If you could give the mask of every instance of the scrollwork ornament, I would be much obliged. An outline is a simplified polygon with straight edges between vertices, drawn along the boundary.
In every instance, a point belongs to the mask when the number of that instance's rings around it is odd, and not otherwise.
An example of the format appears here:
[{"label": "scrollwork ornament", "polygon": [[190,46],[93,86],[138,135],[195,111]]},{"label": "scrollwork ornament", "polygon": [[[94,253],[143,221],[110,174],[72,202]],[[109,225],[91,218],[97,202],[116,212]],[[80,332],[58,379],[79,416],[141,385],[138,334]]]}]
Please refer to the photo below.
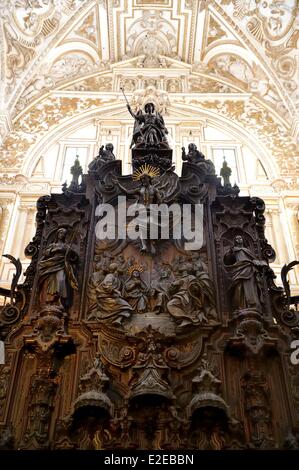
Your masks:
[{"label": "scrollwork ornament", "polygon": [[121,362],[126,363],[131,363],[134,361],[135,357],[135,352],[133,348],[131,347],[126,346],[122,348],[120,352],[120,358]]},{"label": "scrollwork ornament", "polygon": [[283,324],[291,328],[299,325],[299,317],[298,312],[292,309],[288,310],[284,310],[281,314],[281,320]]},{"label": "scrollwork ornament", "polygon": [[50,196],[43,196],[38,199],[37,203],[37,207],[36,222],[37,226],[36,233],[32,240],[25,249],[25,255],[31,258],[31,262],[25,273],[26,278],[22,288],[26,289],[31,289],[33,284],[34,277],[36,272],[37,263],[38,251],[40,247],[41,239],[48,207],[48,203],[50,202],[51,198]]},{"label": "scrollwork ornament", "polygon": [[166,360],[172,361],[173,362],[178,360],[180,355],[179,352],[180,351],[176,348],[173,347],[166,349],[165,354]]},{"label": "scrollwork ornament", "polygon": [[0,324],[9,325],[16,323],[19,320],[20,316],[20,312],[19,308],[10,304],[8,304],[1,310],[0,315]]}]

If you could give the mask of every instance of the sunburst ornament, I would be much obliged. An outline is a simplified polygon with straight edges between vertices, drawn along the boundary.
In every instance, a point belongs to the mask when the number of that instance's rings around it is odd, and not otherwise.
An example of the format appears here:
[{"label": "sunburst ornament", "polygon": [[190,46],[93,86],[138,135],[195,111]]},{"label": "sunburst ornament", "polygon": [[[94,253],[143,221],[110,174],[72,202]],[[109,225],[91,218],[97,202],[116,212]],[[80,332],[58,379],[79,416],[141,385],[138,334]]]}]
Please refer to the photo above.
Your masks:
[{"label": "sunburst ornament", "polygon": [[141,166],[141,167],[134,171],[133,175],[132,177],[134,181],[142,179],[141,178],[141,177],[146,175],[150,177],[152,177],[159,176],[160,172],[158,168],[148,164],[146,163]]},{"label": "sunburst ornament", "polygon": [[134,264],[127,269],[127,273],[130,277],[134,271],[139,271],[140,273],[143,272],[144,269],[143,268],[140,264],[136,263]]}]

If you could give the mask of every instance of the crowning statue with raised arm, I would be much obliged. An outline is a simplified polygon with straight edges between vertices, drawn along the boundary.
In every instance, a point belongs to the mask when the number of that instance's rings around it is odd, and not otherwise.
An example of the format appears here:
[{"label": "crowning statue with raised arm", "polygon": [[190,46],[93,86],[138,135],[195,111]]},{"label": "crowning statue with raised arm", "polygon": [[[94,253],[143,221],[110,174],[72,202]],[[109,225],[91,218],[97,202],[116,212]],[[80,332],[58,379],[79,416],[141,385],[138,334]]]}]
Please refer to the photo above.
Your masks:
[{"label": "crowning statue with raised arm", "polygon": [[[140,110],[135,114],[126,98],[128,111],[135,120],[132,143],[131,146],[135,145],[148,148],[157,148],[162,144],[168,148],[167,136],[168,132],[165,126],[164,120],[161,114],[155,110],[155,105],[152,103],[145,104],[144,112]],[[122,91],[125,97],[123,88]]]}]

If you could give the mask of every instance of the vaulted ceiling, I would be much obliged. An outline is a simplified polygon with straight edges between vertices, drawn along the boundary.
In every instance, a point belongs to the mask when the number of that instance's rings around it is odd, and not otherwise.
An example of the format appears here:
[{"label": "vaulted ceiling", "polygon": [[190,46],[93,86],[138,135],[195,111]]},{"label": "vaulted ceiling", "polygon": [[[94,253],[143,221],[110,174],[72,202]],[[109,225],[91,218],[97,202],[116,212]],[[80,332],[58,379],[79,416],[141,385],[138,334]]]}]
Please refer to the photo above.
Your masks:
[{"label": "vaulted ceiling", "polygon": [[[139,104],[136,89],[146,86],[164,90],[170,103],[184,104],[196,104],[203,109],[225,114],[229,119],[242,122],[245,128],[252,127],[259,138],[277,158],[281,171],[299,171],[299,163],[296,159],[295,139],[298,134],[298,45],[299,33],[297,0],[30,0],[0,0],[1,32],[0,134],[3,144],[1,156],[4,167],[12,170],[37,140],[38,136],[74,112],[103,107],[120,102],[120,86],[124,85],[131,97]],[[293,164],[285,165],[285,158],[293,158]],[[141,83],[140,76],[147,77]]]}]

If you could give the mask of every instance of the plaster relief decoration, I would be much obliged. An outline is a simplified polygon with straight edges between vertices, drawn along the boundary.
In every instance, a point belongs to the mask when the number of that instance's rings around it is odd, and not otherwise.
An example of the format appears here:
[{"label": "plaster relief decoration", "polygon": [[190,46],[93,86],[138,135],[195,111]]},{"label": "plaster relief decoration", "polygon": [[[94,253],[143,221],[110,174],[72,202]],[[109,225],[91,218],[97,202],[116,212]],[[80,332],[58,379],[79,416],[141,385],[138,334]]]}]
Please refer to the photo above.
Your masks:
[{"label": "plaster relief decoration", "polygon": [[25,33],[29,35],[33,36],[40,32],[42,26],[46,18],[48,18],[54,11],[55,5],[53,0],[36,0],[32,1],[28,0],[18,0],[15,4],[15,9],[13,15],[14,20],[19,29]]},{"label": "plaster relief decoration", "polygon": [[6,94],[10,94],[13,89],[12,85],[14,84],[16,79],[23,71],[27,65],[32,59],[34,57],[35,53],[33,48],[22,45],[16,36],[15,32],[13,32],[8,24],[4,24],[4,32],[7,45],[6,60],[6,79],[7,81]]},{"label": "plaster relief decoration", "polygon": [[97,11],[93,11],[82,21],[80,25],[78,25],[75,31],[75,34],[84,38],[93,43],[96,43],[96,39],[97,39],[96,35],[97,27],[95,18],[96,12]]},{"label": "plaster relief decoration", "polygon": [[49,75],[51,76],[53,80],[58,81],[64,80],[70,77],[76,77],[83,74],[93,71],[95,67],[94,61],[92,59],[89,55],[81,53],[70,53],[65,55],[57,60],[52,66],[49,71]]},{"label": "plaster relief decoration", "polygon": [[[57,32],[57,36],[63,35],[63,27],[70,17],[86,6],[84,5],[89,2],[82,0],[63,0],[56,2],[53,0],[19,0],[16,2],[10,1],[0,3],[0,16],[3,26],[1,30],[0,39],[1,43],[4,44],[4,53],[1,58],[2,83],[7,100],[15,100],[19,93],[26,88],[26,81],[31,86],[33,80],[39,80],[40,78],[40,73],[36,73],[45,56],[45,51],[48,51],[49,41]],[[30,65],[33,64],[33,60],[35,60],[33,69],[28,74]],[[45,87],[50,86],[45,76]],[[40,81],[38,86],[41,90],[44,86]],[[43,67],[41,74],[43,77],[45,73],[45,67]]]},{"label": "plaster relief decoration", "polygon": [[284,96],[290,107],[295,110],[296,104],[298,97],[296,82],[294,78],[296,67],[298,68],[298,55],[296,51],[298,38],[298,24],[296,21],[296,16],[298,12],[298,3],[294,0],[283,1],[277,0],[269,0],[261,2],[257,2],[254,0],[224,0],[217,3],[216,9],[226,16],[231,25],[238,25],[241,30],[246,32],[244,38],[249,47],[256,46],[255,50],[265,61],[275,74],[272,77],[272,82],[278,82],[279,76],[282,80],[281,83],[284,88]]},{"label": "plaster relief decoration", "polygon": [[276,91],[271,84],[271,82],[259,64],[254,63],[250,66],[245,60],[239,57],[228,54],[222,54],[222,55],[212,59],[209,63],[212,72],[217,75],[221,75],[229,80],[251,92],[268,101],[274,106],[283,114],[286,112],[285,106],[281,102],[281,98],[278,96]]},{"label": "plaster relief decoration", "polygon": [[51,77],[44,73],[45,74],[41,74],[30,81],[28,85],[25,89],[22,95],[19,99],[16,105],[16,113],[21,112],[25,108],[27,104],[38,96],[48,91],[54,87],[55,82]]},{"label": "plaster relief decoration", "polygon": [[163,11],[154,11],[142,10],[142,16],[131,24],[128,30],[128,37],[126,47],[126,52],[128,57],[140,56],[139,66],[144,67],[163,67],[164,65],[163,58],[160,56],[175,56],[177,51],[177,33],[173,24],[165,18]]},{"label": "plaster relief decoration", "polygon": [[207,44],[208,46],[214,42],[220,39],[226,38],[227,36],[226,32],[223,30],[221,25],[217,22],[213,16],[210,16],[209,21],[208,31],[207,38]]},{"label": "plaster relief decoration", "polygon": [[146,103],[153,102],[156,106],[158,112],[162,112],[163,114],[167,114],[167,108],[170,104],[168,93],[164,91],[158,89],[154,86],[148,86],[147,88],[143,89],[136,90],[133,94],[132,99],[132,106],[137,110],[142,109]]},{"label": "plaster relief decoration", "polygon": [[89,98],[85,99],[66,97],[54,97],[52,96],[37,105],[27,114],[22,115],[15,123],[14,130],[5,141],[5,144],[0,151],[1,163],[3,167],[8,168],[12,166],[16,168],[20,168],[22,164],[22,159],[26,151],[42,136],[54,126],[60,124],[66,119],[80,113],[85,109],[92,110],[109,101],[111,104],[111,97],[104,99],[97,98],[93,99]]},{"label": "plaster relief decoration", "polygon": [[191,76],[189,80],[189,91],[195,93],[193,92],[202,93],[230,93],[239,91],[237,87],[230,86],[217,80],[212,79],[211,77],[201,76]]},{"label": "plaster relief decoration", "polygon": [[182,90],[182,85],[180,80],[178,79],[168,79],[166,83],[166,88],[168,92],[172,93],[181,92]]},{"label": "plaster relief decoration", "polygon": [[90,77],[77,82],[71,85],[68,85],[62,88],[65,90],[82,91],[93,91],[97,92],[102,91],[112,91],[112,77],[108,75],[103,75]]},{"label": "plaster relief decoration", "polygon": [[76,77],[76,83],[64,86],[63,89],[78,91],[110,91],[112,86],[112,78],[105,76],[82,78],[80,82],[78,77],[86,75],[99,69],[106,69],[107,65],[104,63],[95,62],[89,55],[85,54],[76,53],[74,54],[66,54],[62,57],[58,58],[50,68],[50,70],[41,70],[28,84],[16,105],[16,112],[18,113],[24,110],[29,103],[47,93],[51,90],[55,88],[56,84],[65,81],[69,82],[74,77]]},{"label": "plaster relief decoration", "polygon": [[[200,101],[196,99],[191,99],[189,104],[196,104],[206,109],[217,110],[218,113],[228,116],[234,121],[242,124],[244,128],[248,129],[270,149],[280,168],[281,174],[286,175],[299,171],[299,159],[297,153],[297,147],[294,141],[290,137],[288,130],[283,128],[277,119],[274,119],[273,115],[261,105],[253,101],[248,100],[247,102],[240,100],[236,101],[228,100],[223,101],[219,100],[210,100]],[[293,158],[286,159],[285,156],[287,154]]]},{"label": "plaster relief decoration", "polygon": [[[295,18],[296,0],[281,1],[279,0],[270,0],[261,2],[257,2],[254,0],[234,0],[232,2],[234,10],[233,16],[237,19],[241,20],[244,18],[248,19],[247,30],[256,38],[261,40],[264,34],[269,39],[273,41],[279,40],[289,32],[293,23]],[[222,3],[228,3],[226,1]]]},{"label": "plaster relief decoration", "polygon": [[[4,32],[6,44],[6,75],[8,80],[8,84],[12,85],[15,81],[16,76],[20,75],[28,64],[36,54],[35,49],[40,46],[41,42],[58,28],[59,21],[53,0],[37,0],[33,1],[25,0],[20,0],[16,2],[9,2],[1,12],[1,16],[3,20]],[[12,89],[9,85],[6,93],[11,93]]]}]

